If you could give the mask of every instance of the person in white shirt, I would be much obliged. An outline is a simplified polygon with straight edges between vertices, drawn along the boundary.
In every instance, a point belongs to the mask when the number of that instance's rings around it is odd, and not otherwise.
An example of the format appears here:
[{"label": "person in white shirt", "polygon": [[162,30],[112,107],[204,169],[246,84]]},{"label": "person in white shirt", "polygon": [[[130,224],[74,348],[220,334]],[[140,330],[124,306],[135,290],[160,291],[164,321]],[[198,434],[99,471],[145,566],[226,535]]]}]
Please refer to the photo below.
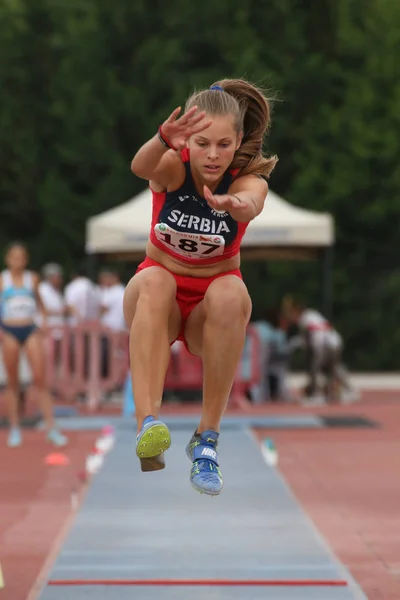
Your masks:
[{"label": "person in white shirt", "polygon": [[123,284],[120,281],[118,274],[110,270],[105,270],[100,273],[99,278],[101,285],[100,299],[101,309],[101,323],[106,327],[114,331],[121,331],[126,329],[125,319],[123,313],[123,300],[125,288]]},{"label": "person in white shirt", "polygon": [[[52,334],[55,339],[61,339],[62,335],[62,329],[58,330],[56,328],[57,324],[62,328],[65,322],[66,306],[62,291],[63,273],[61,266],[55,263],[47,263],[42,269],[42,276],[43,280],[39,283],[39,293],[46,310],[47,317],[46,322],[47,326],[54,328]],[[37,320],[38,325],[43,325],[43,320],[39,314]]]},{"label": "person in white shirt", "polygon": [[[73,272],[71,281],[66,286],[64,292],[64,297],[68,312],[70,316],[68,320],[69,324],[73,327],[90,322],[99,321],[100,317],[100,304],[98,292],[95,285],[86,275],[85,267],[81,266]],[[88,378],[89,372],[89,335],[85,333],[84,340],[84,376]],[[73,330],[72,328],[71,343],[71,366],[75,371],[75,343]]]},{"label": "person in white shirt", "polygon": [[[126,325],[123,313],[123,300],[125,288],[120,281],[118,274],[110,269],[105,269],[99,273],[99,281],[101,322],[104,327],[113,332],[120,332],[126,329]],[[105,334],[102,338],[102,376],[106,378],[109,374],[110,346],[109,337]]]},{"label": "person in white shirt", "polygon": [[285,315],[290,323],[297,326],[299,330],[299,343],[305,347],[307,353],[309,382],[305,390],[307,396],[315,396],[318,388],[318,375],[323,372],[327,377],[326,396],[329,401],[338,401],[340,386],[348,390],[352,390],[341,363],[342,357],[343,341],[341,336],[324,316],[316,310],[306,308],[299,303],[293,302],[285,308]]},{"label": "person in white shirt", "polygon": [[86,276],[84,267],[75,270],[72,276],[72,280],[66,286],[64,292],[65,303],[71,315],[68,322],[73,325],[86,321],[94,321],[99,319],[100,315],[100,306],[98,294],[94,283]]}]

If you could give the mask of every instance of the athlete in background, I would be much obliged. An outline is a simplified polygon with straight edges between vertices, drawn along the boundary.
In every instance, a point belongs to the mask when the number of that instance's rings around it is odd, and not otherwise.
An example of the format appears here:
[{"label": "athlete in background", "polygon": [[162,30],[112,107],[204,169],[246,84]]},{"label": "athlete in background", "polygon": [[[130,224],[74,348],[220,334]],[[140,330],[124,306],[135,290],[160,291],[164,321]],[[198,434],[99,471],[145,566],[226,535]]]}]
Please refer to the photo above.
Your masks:
[{"label": "athlete in background", "polygon": [[39,278],[37,274],[26,270],[29,258],[26,247],[21,242],[15,242],[8,247],[5,257],[5,262],[8,268],[1,273],[0,280],[1,318],[0,327],[3,359],[7,378],[6,393],[10,427],[8,442],[8,447],[18,447],[22,442],[22,435],[19,420],[18,400],[19,396],[19,369],[21,349],[25,352],[31,370],[33,383],[40,398],[42,411],[46,427],[46,433],[48,440],[57,446],[64,446],[68,440],[55,426],[53,417],[52,398],[46,387],[45,374],[45,351],[41,333],[35,324],[38,308],[45,318],[46,313],[38,291]]}]

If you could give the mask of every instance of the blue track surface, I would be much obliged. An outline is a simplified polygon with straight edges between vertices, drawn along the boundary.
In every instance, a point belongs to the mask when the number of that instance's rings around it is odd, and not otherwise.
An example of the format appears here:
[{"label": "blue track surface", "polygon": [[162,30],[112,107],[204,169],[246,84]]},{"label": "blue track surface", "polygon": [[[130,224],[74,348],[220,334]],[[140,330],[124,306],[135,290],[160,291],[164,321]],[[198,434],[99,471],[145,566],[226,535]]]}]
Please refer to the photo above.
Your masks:
[{"label": "blue track surface", "polygon": [[[196,493],[189,484],[190,464],[183,450],[193,430],[181,425],[178,431],[172,430],[172,448],[166,453],[167,469],[154,473],[141,473],[135,453],[133,429],[123,424],[117,432],[117,443],[94,480],[50,576],[51,581],[63,580],[66,586],[48,586],[42,591],[41,600],[98,600],[153,599],[262,600],[367,600],[341,563],[335,559],[295,500],[279,473],[265,464],[258,447],[248,430],[240,427],[225,430],[221,436],[220,457],[225,487],[220,497],[212,498]],[[165,579],[246,581],[281,582],[281,586],[187,586],[67,585],[78,582],[152,581]],[[308,582],[347,582],[343,587],[293,585],[293,583]]]}]

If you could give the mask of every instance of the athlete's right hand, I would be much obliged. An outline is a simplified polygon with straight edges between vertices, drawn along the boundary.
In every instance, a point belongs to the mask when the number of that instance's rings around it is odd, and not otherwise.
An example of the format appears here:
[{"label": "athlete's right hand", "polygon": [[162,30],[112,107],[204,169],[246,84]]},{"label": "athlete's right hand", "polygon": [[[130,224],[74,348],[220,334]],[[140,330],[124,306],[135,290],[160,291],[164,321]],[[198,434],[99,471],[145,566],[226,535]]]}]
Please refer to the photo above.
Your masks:
[{"label": "athlete's right hand", "polygon": [[191,136],[208,128],[213,121],[205,118],[207,114],[203,111],[196,114],[198,107],[194,106],[178,119],[178,116],[181,111],[181,107],[176,108],[165,122],[161,125],[161,133],[170,143],[175,148],[179,150],[184,148],[187,142]]}]

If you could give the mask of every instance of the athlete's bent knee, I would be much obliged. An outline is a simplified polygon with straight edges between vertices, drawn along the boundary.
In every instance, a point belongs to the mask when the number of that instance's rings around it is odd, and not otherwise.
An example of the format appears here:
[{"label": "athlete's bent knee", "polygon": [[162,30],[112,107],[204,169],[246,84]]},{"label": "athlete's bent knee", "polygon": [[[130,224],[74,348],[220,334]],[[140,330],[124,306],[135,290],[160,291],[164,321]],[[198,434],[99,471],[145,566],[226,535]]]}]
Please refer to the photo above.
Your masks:
[{"label": "athlete's bent knee", "polygon": [[204,298],[205,307],[207,318],[211,317],[220,324],[229,327],[235,321],[242,320],[246,325],[250,317],[251,309],[251,301],[245,285],[240,280],[236,281],[233,277],[224,277],[216,280],[211,284]]},{"label": "athlete's bent knee", "polygon": [[138,292],[138,306],[144,306],[153,311],[155,315],[160,312],[169,312],[176,297],[176,282],[172,275],[162,269],[157,269],[152,272],[149,270],[142,279]]}]

